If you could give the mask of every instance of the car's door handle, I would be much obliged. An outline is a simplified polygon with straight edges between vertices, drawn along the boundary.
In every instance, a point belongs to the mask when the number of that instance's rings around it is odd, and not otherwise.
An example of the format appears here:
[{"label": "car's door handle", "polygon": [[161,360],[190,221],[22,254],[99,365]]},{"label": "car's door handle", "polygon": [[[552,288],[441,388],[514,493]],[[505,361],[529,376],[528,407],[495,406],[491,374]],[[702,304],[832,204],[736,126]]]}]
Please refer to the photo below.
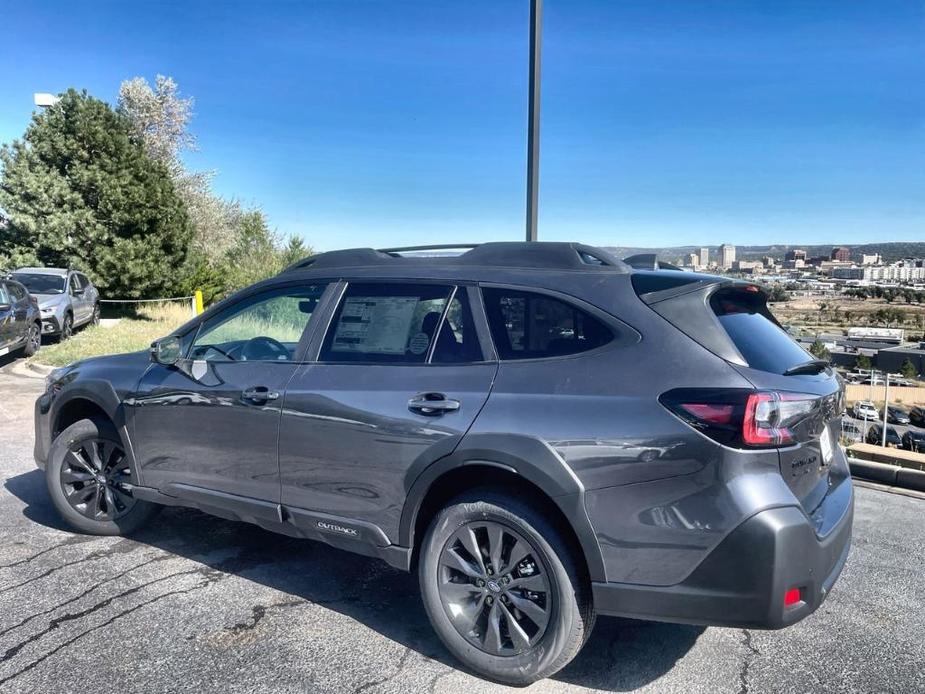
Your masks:
[{"label": "car's door handle", "polygon": [[262,403],[278,399],[280,395],[279,392],[271,390],[263,386],[259,386],[246,389],[242,392],[242,399],[252,401],[258,403]]},{"label": "car's door handle", "polygon": [[434,416],[458,410],[460,406],[459,401],[447,398],[443,393],[429,393],[417,394],[408,400],[408,409],[422,415]]}]

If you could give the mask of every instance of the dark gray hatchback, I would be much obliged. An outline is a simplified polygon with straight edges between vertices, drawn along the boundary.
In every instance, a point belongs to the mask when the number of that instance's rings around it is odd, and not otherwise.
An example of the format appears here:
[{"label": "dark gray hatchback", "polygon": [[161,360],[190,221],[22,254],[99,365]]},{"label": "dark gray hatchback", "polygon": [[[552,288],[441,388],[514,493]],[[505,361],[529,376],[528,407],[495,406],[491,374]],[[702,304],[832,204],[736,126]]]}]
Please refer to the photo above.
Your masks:
[{"label": "dark gray hatchback", "polygon": [[467,666],[498,681],[522,684],[553,674],[573,658],[591,632],[595,614],[751,628],[781,628],[818,609],[840,573],[849,550],[854,498],[846,460],[836,441],[844,402],[839,377],[792,341],[769,312],[760,286],[721,277],[629,265],[596,248],[564,243],[487,243],[453,256],[361,249],[323,253],[233,296],[153,345],[151,352],[86,360],[54,372],[36,406],[36,460],[46,470],[50,495],[64,518],[84,532],[114,534],[133,531],[162,505],[183,505],[376,557],[419,575],[424,604],[440,639]]}]

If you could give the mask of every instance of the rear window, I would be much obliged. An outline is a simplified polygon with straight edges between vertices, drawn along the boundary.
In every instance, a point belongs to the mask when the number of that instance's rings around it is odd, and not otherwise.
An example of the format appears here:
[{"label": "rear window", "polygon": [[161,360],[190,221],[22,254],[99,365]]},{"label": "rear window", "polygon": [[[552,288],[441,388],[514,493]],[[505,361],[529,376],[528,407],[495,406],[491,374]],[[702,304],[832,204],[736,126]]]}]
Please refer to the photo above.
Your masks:
[{"label": "rear window", "polygon": [[573,305],[543,294],[496,288],[483,288],[484,302],[492,337],[501,359],[508,360],[555,357],[579,353],[599,347],[613,340],[614,334],[607,326]]},{"label": "rear window", "polygon": [[790,368],[814,358],[797,344],[769,315],[763,294],[757,293],[747,293],[740,290],[722,290],[715,293],[711,299],[711,306],[719,321],[742,356],[750,367],[772,373],[783,373]]}]

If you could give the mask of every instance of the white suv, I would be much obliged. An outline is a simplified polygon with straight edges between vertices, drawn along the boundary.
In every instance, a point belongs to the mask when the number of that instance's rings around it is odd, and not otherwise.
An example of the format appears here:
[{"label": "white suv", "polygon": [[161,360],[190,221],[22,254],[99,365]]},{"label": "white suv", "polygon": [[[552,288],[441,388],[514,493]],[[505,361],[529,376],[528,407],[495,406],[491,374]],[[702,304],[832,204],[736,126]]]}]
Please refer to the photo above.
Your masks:
[{"label": "white suv", "polygon": [[859,401],[854,404],[853,411],[856,418],[864,420],[879,420],[879,414],[873,403],[869,401]]}]

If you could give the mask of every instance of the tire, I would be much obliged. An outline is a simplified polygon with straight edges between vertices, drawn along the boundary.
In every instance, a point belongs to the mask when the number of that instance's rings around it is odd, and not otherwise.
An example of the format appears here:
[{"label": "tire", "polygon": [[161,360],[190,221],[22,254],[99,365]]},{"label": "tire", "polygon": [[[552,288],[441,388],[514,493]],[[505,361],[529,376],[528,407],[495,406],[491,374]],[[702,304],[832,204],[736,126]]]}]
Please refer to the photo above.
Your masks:
[{"label": "tire", "polygon": [[[97,535],[123,535],[135,532],[161,508],[156,504],[135,499],[121,485],[134,477],[124,456],[123,444],[114,426],[106,420],[84,419],[69,426],[55,438],[49,451],[46,467],[46,482],[54,506],[63,519],[77,531]],[[102,467],[112,482],[104,487],[99,481],[99,459],[109,464]],[[88,497],[83,510],[75,502],[84,497]],[[95,448],[98,454],[95,463],[93,454],[87,453]],[[94,491],[106,488],[110,491],[101,493]]]},{"label": "tire", "polygon": [[26,344],[23,348],[23,357],[30,357],[36,354],[39,350],[41,346],[41,325],[37,321],[31,324],[27,338]]},{"label": "tire", "polygon": [[96,326],[100,325],[101,311],[99,303],[95,303],[89,324],[89,325]]},{"label": "tire", "polygon": [[[580,569],[576,549],[564,539],[563,534],[534,507],[495,490],[477,490],[452,500],[433,520],[424,538],[418,564],[419,578],[424,605],[434,629],[449,651],[468,667],[487,678],[506,684],[523,686],[556,673],[575,657],[592,631],[595,618],[588,579]],[[472,563],[475,554],[465,552],[466,546],[478,548],[483,558]],[[457,557],[465,557],[465,571],[455,569]],[[502,547],[497,557],[491,550],[492,545]],[[500,568],[490,564],[496,560]]]},{"label": "tire", "polygon": [[73,317],[71,313],[66,313],[63,319],[62,326],[58,336],[58,341],[63,342],[69,339],[73,334]]}]

